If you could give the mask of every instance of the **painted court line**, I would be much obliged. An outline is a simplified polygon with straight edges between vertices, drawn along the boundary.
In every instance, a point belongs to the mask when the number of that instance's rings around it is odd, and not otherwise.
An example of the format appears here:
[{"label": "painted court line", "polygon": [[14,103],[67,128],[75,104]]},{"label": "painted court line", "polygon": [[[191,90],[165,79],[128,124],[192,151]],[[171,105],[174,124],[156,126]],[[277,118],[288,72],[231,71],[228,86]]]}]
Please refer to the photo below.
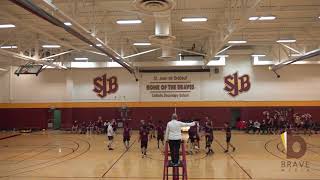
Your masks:
[{"label": "painted court line", "polygon": [[20,134],[13,134],[15,135],[4,136],[6,137],[1,137],[0,140],[2,140],[15,137],[18,136],[22,135]]},{"label": "painted court line", "polygon": [[[230,153],[227,153],[234,161],[240,168],[241,170],[242,168],[243,172],[245,172],[250,179],[253,179],[251,175],[240,165]],[[226,150],[219,141],[215,139],[215,140],[220,147],[225,150]]]},{"label": "painted court line", "polygon": [[129,150],[132,146],[137,140],[137,139],[129,146],[128,150],[124,151],[120,156],[111,166],[101,177],[104,178],[105,176],[116,164]]}]

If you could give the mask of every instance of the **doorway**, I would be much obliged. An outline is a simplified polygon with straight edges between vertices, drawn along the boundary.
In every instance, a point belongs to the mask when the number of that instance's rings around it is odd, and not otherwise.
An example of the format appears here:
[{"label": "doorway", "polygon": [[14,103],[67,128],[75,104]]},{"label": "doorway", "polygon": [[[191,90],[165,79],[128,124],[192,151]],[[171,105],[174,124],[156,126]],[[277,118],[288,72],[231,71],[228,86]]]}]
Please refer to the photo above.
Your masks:
[{"label": "doorway", "polygon": [[236,127],[237,121],[240,120],[241,112],[239,108],[232,108],[231,111],[231,118],[230,125],[232,128]]},{"label": "doorway", "polygon": [[61,125],[61,110],[54,110],[53,113],[53,129],[57,130],[55,129],[60,129]]}]

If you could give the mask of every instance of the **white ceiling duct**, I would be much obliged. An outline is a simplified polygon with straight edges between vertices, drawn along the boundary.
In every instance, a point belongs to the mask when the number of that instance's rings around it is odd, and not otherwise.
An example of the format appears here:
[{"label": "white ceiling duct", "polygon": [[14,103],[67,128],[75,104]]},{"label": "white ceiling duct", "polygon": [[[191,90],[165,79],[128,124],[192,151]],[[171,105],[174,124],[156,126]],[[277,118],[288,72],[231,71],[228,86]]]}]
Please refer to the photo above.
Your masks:
[{"label": "white ceiling duct", "polygon": [[174,0],[134,0],[133,3],[134,6],[141,11],[148,12],[159,12],[168,11],[174,8],[175,4]]},{"label": "white ceiling duct", "polygon": [[157,13],[154,13],[155,21],[155,34],[150,36],[149,38],[151,42],[160,43],[165,43],[167,44],[175,40],[177,38],[174,36],[172,36],[171,23],[171,15],[169,11],[165,12]]},{"label": "white ceiling duct", "polygon": [[172,49],[168,47],[164,46],[160,47],[162,48],[162,55],[158,58],[166,60],[172,59],[175,59],[175,57],[176,56],[172,55]]},{"label": "white ceiling duct", "polygon": [[158,58],[165,59],[170,59],[176,57],[172,55],[171,54],[171,49],[166,47],[167,46],[171,44],[177,38],[174,36],[172,36],[171,23],[171,18],[169,10],[168,12],[154,13],[155,21],[155,34],[149,37],[149,40],[154,43],[159,44],[163,44],[163,46],[161,46],[162,50],[162,55]]},{"label": "white ceiling duct", "polygon": [[149,37],[150,42],[154,43],[155,44],[161,44],[162,52],[161,59],[168,59],[175,58],[175,56],[171,55],[171,49],[167,47],[167,46],[171,45],[174,40],[175,42],[176,37],[172,36],[171,23],[171,9],[175,8],[175,4],[174,0],[136,0],[133,2],[135,7],[141,11],[149,13],[152,13],[155,18],[155,34],[150,36]]}]

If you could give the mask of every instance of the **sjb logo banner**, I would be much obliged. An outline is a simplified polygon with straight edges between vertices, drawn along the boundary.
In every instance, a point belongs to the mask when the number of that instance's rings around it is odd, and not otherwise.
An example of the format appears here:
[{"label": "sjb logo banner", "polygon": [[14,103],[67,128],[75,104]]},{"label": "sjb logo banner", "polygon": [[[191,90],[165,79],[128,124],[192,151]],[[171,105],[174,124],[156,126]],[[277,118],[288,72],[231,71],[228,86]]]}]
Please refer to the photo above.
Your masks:
[{"label": "sjb logo banner", "polygon": [[98,94],[96,95],[102,98],[106,97],[108,94],[112,94],[117,92],[119,88],[117,77],[113,76],[112,76],[109,78],[107,78],[107,74],[104,74],[104,75],[94,78],[93,82],[94,86],[94,87],[93,91]]},{"label": "sjb logo banner", "polygon": [[235,73],[231,75],[226,76],[224,79],[225,86],[224,90],[228,92],[228,94],[232,96],[233,97],[237,96],[241,93],[249,91],[249,90],[251,86],[250,79],[249,75],[244,75],[239,77],[238,72]]}]

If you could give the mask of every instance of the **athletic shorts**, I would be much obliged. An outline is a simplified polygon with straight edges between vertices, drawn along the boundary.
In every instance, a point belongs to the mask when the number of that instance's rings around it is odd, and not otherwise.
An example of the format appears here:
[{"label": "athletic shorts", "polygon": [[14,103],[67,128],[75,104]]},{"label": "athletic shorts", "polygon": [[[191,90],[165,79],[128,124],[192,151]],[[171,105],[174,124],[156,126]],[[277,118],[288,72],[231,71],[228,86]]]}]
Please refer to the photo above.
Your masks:
[{"label": "athletic shorts", "polygon": [[206,147],[210,147],[213,141],[213,138],[209,136],[207,136],[206,139]]},{"label": "athletic shorts", "polygon": [[157,140],[159,141],[159,140],[163,141],[164,139],[164,137],[162,136],[157,136]]},{"label": "athletic shorts", "polygon": [[213,140],[213,137],[209,136],[206,136],[206,142],[211,142],[212,144]]},{"label": "athletic shorts", "polygon": [[109,141],[113,140],[113,136],[108,136],[108,140],[111,140]]},{"label": "athletic shorts", "polygon": [[231,135],[230,137],[226,137],[226,142],[230,142],[231,138]]},{"label": "athletic shorts", "polygon": [[123,137],[123,142],[130,141],[130,137]]},{"label": "athletic shorts", "polygon": [[148,142],[149,141],[141,141],[141,148],[146,148],[147,150]]},{"label": "athletic shorts", "polygon": [[196,141],[200,141],[200,137],[198,135],[195,139]]},{"label": "athletic shorts", "polygon": [[195,138],[193,137],[189,137],[191,143],[194,143],[195,142]]}]

